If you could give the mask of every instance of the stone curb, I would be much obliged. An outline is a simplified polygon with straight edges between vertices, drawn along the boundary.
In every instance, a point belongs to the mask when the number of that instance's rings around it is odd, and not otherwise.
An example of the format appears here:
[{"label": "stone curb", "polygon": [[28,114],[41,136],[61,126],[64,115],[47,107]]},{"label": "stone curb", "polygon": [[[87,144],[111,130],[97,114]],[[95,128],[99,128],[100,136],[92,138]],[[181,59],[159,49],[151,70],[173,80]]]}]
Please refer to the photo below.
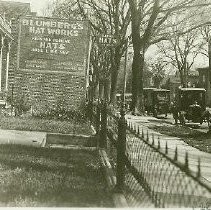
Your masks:
[{"label": "stone curb", "polygon": [[42,141],[40,146],[43,148],[46,147],[47,139],[47,134],[45,134],[45,137]]},{"label": "stone curb", "polygon": [[48,133],[48,132],[45,134],[50,135],[56,135],[63,136],[76,137],[89,138],[92,136],[90,135],[76,134],[72,133],[67,134],[59,133]]},{"label": "stone curb", "polygon": [[46,135],[46,139],[45,146],[54,145],[54,144],[73,145],[84,146],[91,147],[96,146],[95,137],[92,135],[73,134],[68,134],[54,133],[47,133]]},{"label": "stone curb", "polygon": [[110,163],[106,153],[105,150],[101,149],[99,149],[99,154],[101,161],[102,164],[105,172],[105,175],[108,187],[112,194],[112,196],[115,207],[120,208],[128,208],[128,205],[126,200],[123,194],[122,193],[118,193],[112,192],[114,190],[116,183],[116,178],[114,174]]}]

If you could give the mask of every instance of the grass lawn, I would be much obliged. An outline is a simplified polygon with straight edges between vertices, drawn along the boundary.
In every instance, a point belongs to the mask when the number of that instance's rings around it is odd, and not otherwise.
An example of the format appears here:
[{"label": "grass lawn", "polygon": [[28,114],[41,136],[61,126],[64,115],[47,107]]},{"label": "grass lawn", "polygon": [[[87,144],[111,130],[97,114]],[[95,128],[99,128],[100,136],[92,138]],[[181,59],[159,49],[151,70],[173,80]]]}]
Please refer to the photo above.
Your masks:
[{"label": "grass lawn", "polygon": [[106,190],[106,186],[101,167],[96,151],[84,150],[52,148],[37,148],[13,145],[0,145],[0,206],[6,207],[90,207],[112,207],[113,205],[110,195]]},{"label": "grass lawn", "polygon": [[72,133],[88,135],[91,135],[91,131],[90,126],[88,122],[83,122],[78,123],[74,121],[66,121],[50,120],[35,118],[30,116],[16,117],[5,116],[1,115],[0,118],[0,129],[18,130],[31,131],[39,131],[57,133],[61,133],[65,134]]},{"label": "grass lawn", "polygon": [[206,152],[211,153],[211,134],[201,132],[190,128],[186,126],[179,126],[181,125],[175,126],[168,126],[164,125],[166,126],[153,126],[149,127],[163,134],[167,134],[166,135],[178,137],[182,139],[187,143],[192,146],[202,151]]}]

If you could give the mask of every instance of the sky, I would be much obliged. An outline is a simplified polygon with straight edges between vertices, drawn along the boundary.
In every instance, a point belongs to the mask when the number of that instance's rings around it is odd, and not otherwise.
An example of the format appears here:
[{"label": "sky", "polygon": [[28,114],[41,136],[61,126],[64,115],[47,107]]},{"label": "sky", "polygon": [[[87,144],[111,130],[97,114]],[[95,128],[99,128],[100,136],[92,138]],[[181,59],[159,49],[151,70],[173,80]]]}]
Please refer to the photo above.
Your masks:
[{"label": "sky", "polygon": [[26,3],[30,3],[31,5],[31,9],[33,12],[37,12],[39,16],[40,15],[43,15],[43,11],[52,0],[6,0],[9,1],[22,2]]},{"label": "sky", "polygon": [[[192,69],[193,70],[199,68],[208,67],[209,63],[209,61],[207,57],[203,55],[200,54],[195,58],[194,63]],[[161,57],[163,56],[159,54],[159,51],[157,47],[155,46],[157,45],[152,45],[147,51],[145,55],[146,60],[150,60],[151,62],[155,61],[156,63],[156,59],[160,57]],[[173,68],[172,71],[173,72],[174,72]]]}]

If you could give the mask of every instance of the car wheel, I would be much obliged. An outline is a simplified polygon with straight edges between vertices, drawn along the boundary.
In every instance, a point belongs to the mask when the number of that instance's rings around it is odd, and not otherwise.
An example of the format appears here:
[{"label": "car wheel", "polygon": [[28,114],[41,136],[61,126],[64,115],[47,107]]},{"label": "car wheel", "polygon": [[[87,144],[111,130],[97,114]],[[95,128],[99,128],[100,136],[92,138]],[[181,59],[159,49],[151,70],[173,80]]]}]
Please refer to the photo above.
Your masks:
[{"label": "car wheel", "polygon": [[180,123],[183,125],[185,125],[185,118],[184,114],[181,113],[180,116]]},{"label": "car wheel", "polygon": [[157,117],[158,114],[157,109],[154,109],[153,116],[156,117]]}]

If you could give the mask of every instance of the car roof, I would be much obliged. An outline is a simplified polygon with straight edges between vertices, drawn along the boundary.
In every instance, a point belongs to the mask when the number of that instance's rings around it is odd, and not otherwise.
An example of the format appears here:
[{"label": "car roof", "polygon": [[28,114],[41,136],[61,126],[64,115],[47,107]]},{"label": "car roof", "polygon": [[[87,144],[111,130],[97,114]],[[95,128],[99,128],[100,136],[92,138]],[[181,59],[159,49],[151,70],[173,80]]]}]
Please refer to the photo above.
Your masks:
[{"label": "car roof", "polygon": [[151,88],[153,87],[149,88],[151,87],[147,88],[143,88],[143,90],[153,90],[157,88]]},{"label": "car roof", "polygon": [[[132,93],[126,93],[123,95],[128,96],[132,96]],[[121,96],[123,94],[117,93],[116,96]]]},{"label": "car roof", "polygon": [[166,89],[155,89],[152,91],[163,92],[161,91],[166,92],[170,92],[170,90]]},{"label": "car roof", "polygon": [[180,88],[181,91],[207,91],[203,88]]}]

